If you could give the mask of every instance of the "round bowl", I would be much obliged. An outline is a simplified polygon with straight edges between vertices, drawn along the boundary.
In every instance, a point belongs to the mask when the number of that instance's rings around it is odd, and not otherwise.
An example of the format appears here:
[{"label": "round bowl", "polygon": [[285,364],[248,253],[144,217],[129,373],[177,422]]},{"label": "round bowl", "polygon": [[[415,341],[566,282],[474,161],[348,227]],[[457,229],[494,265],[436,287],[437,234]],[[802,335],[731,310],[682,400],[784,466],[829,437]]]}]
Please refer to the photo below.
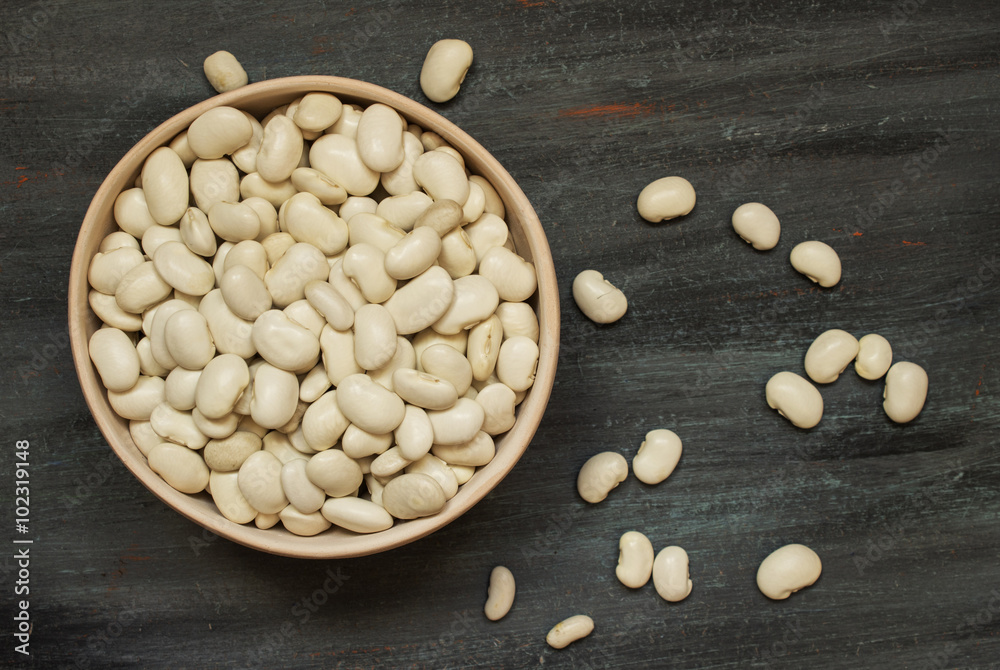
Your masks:
[{"label": "round bowl", "polygon": [[[68,313],[71,348],[84,397],[102,434],[125,465],[151,492],[182,515],[218,535],[259,550],[285,556],[320,559],[353,557],[385,551],[424,537],[451,522],[475,505],[509,473],[526,449],[541,420],[553,386],[559,342],[559,305],[554,265],[543,228],[528,199],[500,163],[467,133],[435,112],[406,97],[370,83],[330,76],[299,76],[260,82],[212,97],[173,116],[137,143],[116,165],[98,189],[85,216],[74,250],[70,275]],[[539,360],[534,384],[519,407],[515,425],[497,441],[496,456],[488,465],[481,467],[437,515],[408,521],[398,521],[391,529],[371,534],[358,534],[335,527],[313,537],[297,536],[278,526],[263,531],[252,524],[238,525],[220,514],[208,493],[189,495],[176,491],[148,467],[147,461],[130,437],[127,422],[112,411],[106,392],[88,355],[89,336],[102,325],[88,304],[88,266],[102,239],[117,228],[112,214],[116,195],[134,183],[147,156],[155,149],[166,144],[205,111],[223,104],[245,110],[260,118],[267,112],[310,91],[332,92],[343,101],[365,105],[378,102],[391,106],[422,129],[436,132],[463,155],[471,172],[483,176],[495,187],[506,207],[506,219],[519,254],[535,264],[539,288],[530,301],[539,319]]]}]

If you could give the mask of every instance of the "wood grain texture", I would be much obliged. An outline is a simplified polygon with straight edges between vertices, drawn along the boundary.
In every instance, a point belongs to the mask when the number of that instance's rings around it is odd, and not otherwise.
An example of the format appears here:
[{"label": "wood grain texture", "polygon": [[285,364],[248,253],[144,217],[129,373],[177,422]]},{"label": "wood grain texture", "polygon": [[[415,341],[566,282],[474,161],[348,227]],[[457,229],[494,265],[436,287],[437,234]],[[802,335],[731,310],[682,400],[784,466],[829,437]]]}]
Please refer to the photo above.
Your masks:
[{"label": "wood grain texture", "polygon": [[[823,3],[526,1],[345,4],[331,1],[139,3],[44,0],[0,6],[0,214],[2,414],[7,442],[32,441],[32,658],[22,660],[5,634],[4,661],[40,667],[489,667],[866,668],[996,667],[1000,656],[1000,410],[996,398],[1000,293],[997,111],[1000,107],[1000,24],[995,3],[948,1],[870,5],[856,0]],[[221,47],[235,52],[253,81],[297,74],[332,74],[367,80],[426,103],[416,80],[427,47],[445,36],[467,39],[477,58],[456,100],[435,107],[489,149],[518,181],[543,221],[555,259],[563,314],[559,368],[550,406],[530,449],[510,476],[471,512],[428,538],[380,556],[334,562],[306,562],[266,555],[217,539],[162,505],[113,458],[86,409],[74,374],[66,330],[66,274],[80,220],[103,177],[132,144],[167,117],[213,94],[200,69],[203,58]],[[762,388],[773,372],[800,369],[805,350],[818,332],[833,327],[885,335],[899,357],[925,366],[932,388],[924,411],[911,425],[893,425],[881,410],[881,383],[863,381],[850,370],[823,391],[827,414],[816,429],[800,432],[765,407]],[[629,478],[600,505],[586,505],[574,492],[575,473],[588,457],[607,448],[632,457],[646,431],[662,426],[680,434],[686,450],[674,475],[655,488]],[[629,591],[614,579],[618,536],[627,529],[645,531],[657,550],[672,543],[688,550],[694,591],[678,605],[659,600],[651,586]],[[767,601],[753,583],[758,564],[771,550],[792,541],[809,545],[822,557],[825,572],[815,585],[780,603]],[[603,271],[631,300],[626,318],[608,327],[589,323],[572,302],[571,279],[586,267]],[[645,184],[668,173],[685,176],[699,192],[695,211],[676,222],[652,225],[639,219],[634,200]],[[831,290],[818,289],[790,267],[787,255],[795,242],[822,239],[840,252],[845,278]],[[783,223],[782,240],[772,252],[755,252],[734,235],[728,217],[748,200],[768,203]],[[507,564],[519,582],[512,613],[496,624],[482,615],[490,569]],[[582,612],[595,618],[595,633],[563,651],[549,650],[543,636],[557,621]],[[1,458],[4,543],[13,538],[13,466]],[[9,628],[14,561],[0,558],[5,633]]]}]

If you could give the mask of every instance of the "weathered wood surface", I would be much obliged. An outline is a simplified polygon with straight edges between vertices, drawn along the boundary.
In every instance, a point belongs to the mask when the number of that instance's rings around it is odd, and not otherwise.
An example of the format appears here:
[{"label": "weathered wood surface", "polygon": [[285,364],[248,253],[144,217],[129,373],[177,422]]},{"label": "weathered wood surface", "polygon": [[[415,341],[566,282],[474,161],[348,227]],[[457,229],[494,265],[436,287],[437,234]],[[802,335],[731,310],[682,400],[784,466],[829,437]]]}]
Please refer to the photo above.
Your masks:
[{"label": "weathered wood surface", "polygon": [[[125,3],[41,0],[0,6],[0,124],[3,423],[6,450],[22,439],[31,442],[31,658],[12,652],[13,559],[2,559],[4,660],[37,667],[674,667],[996,667],[1000,656],[1000,414],[996,398],[1000,284],[998,276],[1000,53],[997,7],[989,1],[765,3],[529,1],[344,4],[330,1]],[[158,502],[114,459],[82,402],[66,340],[65,301],[69,261],[80,220],[102,177],[135,141],[170,115],[210,95],[200,61],[219,47],[235,51],[254,80],[314,72],[365,79],[424,101],[416,80],[426,48],[442,37],[462,37],[473,45],[477,59],[456,100],[436,107],[492,151],[522,185],[544,223],[557,265],[563,311],[560,368],[550,407],[531,448],[512,474],[472,512],[429,538],[380,556],[319,564],[263,555],[208,535]],[[823,390],[827,415],[814,431],[798,431],[766,407],[762,387],[773,372],[796,369],[813,337],[831,327],[886,335],[898,355],[928,369],[932,391],[922,415],[910,425],[893,425],[880,409],[881,386],[848,373]],[[673,428],[685,441],[683,461],[667,483],[649,488],[631,477],[602,504],[590,507],[574,494],[575,473],[590,455],[609,448],[631,457],[647,430]],[[631,528],[689,551],[694,591],[686,601],[668,605],[651,587],[631,592],[614,579],[618,535]],[[772,549],[789,542],[805,542],[824,559],[820,582],[784,602],[769,602],[754,587],[755,568]],[[639,219],[633,203],[643,185],[668,173],[683,175],[697,187],[699,205],[683,220],[653,226]],[[599,269],[630,297],[629,313],[618,324],[598,328],[572,304],[570,281],[585,268]],[[770,253],[755,252],[736,237],[728,222],[733,208],[750,200],[771,205],[783,223],[782,243]],[[790,268],[787,252],[806,238],[827,241],[842,255],[845,277],[834,289],[820,290]],[[501,562],[519,579],[514,610],[498,624],[481,616],[489,570]],[[544,645],[549,626],[577,612],[595,618],[595,634],[561,652]],[[3,541],[13,541],[13,459],[0,458]]]}]

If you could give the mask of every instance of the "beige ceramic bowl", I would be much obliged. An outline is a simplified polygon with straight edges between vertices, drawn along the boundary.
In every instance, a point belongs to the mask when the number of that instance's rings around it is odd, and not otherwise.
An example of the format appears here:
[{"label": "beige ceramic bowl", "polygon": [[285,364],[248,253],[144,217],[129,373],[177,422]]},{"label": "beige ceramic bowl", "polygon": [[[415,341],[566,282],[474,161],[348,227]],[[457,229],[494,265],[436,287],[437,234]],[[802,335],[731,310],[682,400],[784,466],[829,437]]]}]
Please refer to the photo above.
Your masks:
[{"label": "beige ceramic bowl", "polygon": [[[83,393],[98,426],[119,458],[150,491],[184,516],[215,533],[247,546],[275,554],[306,558],[342,558],[382,552],[418,539],[450,523],[477,503],[510,472],[527,447],[541,420],[554,382],[559,340],[559,303],[553,261],[542,226],[529,201],[500,163],[471,137],[439,114],[401,95],[372,84],[343,78],[322,76],[300,76],[261,82],[210,98],[172,117],[136,144],[113,169],[97,191],[84,219],[73,254],[69,291],[69,326],[72,352]],[[540,356],[534,385],[519,407],[516,425],[497,442],[497,454],[491,463],[479,469],[437,515],[410,521],[398,521],[392,529],[368,535],[357,534],[334,527],[315,537],[295,536],[279,526],[266,530],[229,521],[218,512],[209,494],[187,495],[174,490],[149,468],[145,458],[130,438],[128,423],[112,411],[105,391],[87,353],[89,337],[101,324],[88,305],[88,266],[102,239],[116,228],[112,210],[116,196],[134,182],[146,157],[156,148],[165,145],[204,111],[223,104],[239,108],[261,117],[269,111],[310,91],[332,92],[343,101],[366,105],[380,101],[396,109],[409,121],[437,133],[464,155],[469,170],[490,180],[506,206],[506,219],[520,254],[535,264],[539,290],[530,300],[540,320]]]}]

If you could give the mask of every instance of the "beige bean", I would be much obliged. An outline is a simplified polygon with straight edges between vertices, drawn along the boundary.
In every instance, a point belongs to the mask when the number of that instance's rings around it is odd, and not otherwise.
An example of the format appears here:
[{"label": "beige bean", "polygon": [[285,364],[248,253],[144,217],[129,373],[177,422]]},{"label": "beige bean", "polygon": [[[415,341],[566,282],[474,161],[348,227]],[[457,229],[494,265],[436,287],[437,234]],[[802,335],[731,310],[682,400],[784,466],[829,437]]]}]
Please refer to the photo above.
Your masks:
[{"label": "beige bean", "polygon": [[859,341],[859,349],[855,364],[855,370],[863,379],[874,380],[879,379],[886,374],[891,365],[893,355],[891,345],[883,336],[873,333],[863,336]]},{"label": "beige bean", "polygon": [[244,524],[253,521],[258,513],[245,498],[239,488],[239,476],[237,472],[222,472],[212,471],[210,475],[209,486],[213,500],[222,515],[235,523]]},{"label": "beige bean", "polygon": [[181,240],[192,252],[204,257],[212,257],[218,249],[215,233],[211,226],[207,216],[202,210],[196,207],[189,207],[181,219],[179,225]]},{"label": "beige bean", "polygon": [[467,357],[470,363],[474,379],[481,381],[488,379],[495,369],[503,339],[503,327],[499,318],[495,314],[470,328],[467,349]]},{"label": "beige bean", "polygon": [[414,190],[385,198],[378,203],[375,214],[390,222],[395,227],[408,232],[414,230],[416,222],[420,216],[434,201],[426,194],[418,190]]},{"label": "beige bean", "polygon": [[286,179],[275,182],[267,181],[257,171],[245,175],[240,182],[240,193],[244,201],[254,197],[259,197],[265,200],[275,207],[279,207],[285,201],[294,195],[297,191],[290,179]]},{"label": "beige bean", "polygon": [[114,295],[122,278],[131,270],[144,262],[143,253],[138,249],[125,247],[106,252],[99,252],[92,258],[88,270],[88,281],[94,289],[106,294]]},{"label": "beige bean", "polygon": [[529,338],[522,336],[514,336],[504,341],[501,346],[497,360],[496,371],[499,380],[517,392],[525,391],[533,385],[539,356],[539,349],[537,344]]},{"label": "beige bean", "polygon": [[164,328],[164,342],[171,358],[179,365],[190,370],[201,370],[212,360],[216,353],[216,349],[206,318],[195,309],[185,309],[173,314],[167,321]]},{"label": "beige bean", "polygon": [[[340,215],[344,220],[349,222],[355,216],[361,214],[374,215],[377,209],[378,203],[372,198],[365,196],[349,196],[339,208]],[[351,244],[365,240],[356,240],[352,237]]]},{"label": "beige bean", "polygon": [[272,183],[282,182],[289,179],[292,173],[299,165],[304,149],[302,132],[292,119],[283,115],[276,115],[263,125],[263,135],[256,161],[257,173],[262,179]]},{"label": "beige bean", "polygon": [[486,201],[485,194],[482,187],[477,183],[470,180],[469,184],[470,188],[469,196],[462,208],[463,211],[461,219],[463,223],[470,223],[476,221],[484,214]]},{"label": "beige bean", "polygon": [[925,404],[928,388],[928,377],[926,371],[916,363],[900,361],[894,364],[888,370],[885,383],[883,408],[890,419],[897,423],[906,423],[916,418]]},{"label": "beige bean", "polygon": [[335,123],[324,131],[326,134],[341,134],[352,138],[356,137],[358,124],[363,110],[360,106],[351,104],[343,104],[341,114]]},{"label": "beige bean", "polygon": [[735,231],[742,239],[758,250],[768,250],[773,248],[777,245],[780,235],[780,224],[778,218],[770,208],[760,203],[747,203],[737,207],[732,216],[732,224]]},{"label": "beige bean", "polygon": [[290,246],[265,275],[264,281],[276,308],[283,308],[295,301],[305,299],[305,286],[310,280],[325,279],[330,275],[330,267],[321,251],[312,245],[305,243],[297,243]]},{"label": "beige bean", "polygon": [[149,210],[143,188],[130,188],[122,191],[116,198],[113,209],[115,221],[121,229],[136,238],[141,238],[146,229],[158,223],[152,216]]},{"label": "beige bean", "polygon": [[254,520],[256,527],[262,530],[266,530],[275,526],[280,520],[280,516],[277,514],[268,514],[258,513]]},{"label": "beige bean", "polygon": [[342,259],[337,259],[330,267],[328,278],[329,283],[343,296],[355,311],[368,302],[364,297],[357,285],[343,273],[343,263]]},{"label": "beige bean", "polygon": [[682,441],[674,432],[666,429],[656,429],[648,432],[632,462],[632,469],[638,479],[646,484],[655,485],[660,483],[669,477],[676,467],[682,454]]},{"label": "beige bean", "polygon": [[206,365],[197,382],[195,398],[195,405],[202,414],[209,418],[220,418],[232,412],[238,400],[248,388],[250,381],[250,372],[245,360],[236,354],[225,353],[214,358]]},{"label": "beige bean", "polygon": [[106,324],[112,327],[120,329],[126,332],[134,332],[141,329],[142,320],[140,315],[124,311],[118,306],[115,296],[101,293],[92,289],[88,294],[88,301],[95,314]]},{"label": "beige bean", "polygon": [[316,451],[324,451],[334,446],[344,433],[350,424],[349,420],[340,409],[336,398],[337,390],[330,390],[309,405],[302,418],[301,425],[303,437],[311,448]]},{"label": "beige bean", "polygon": [[538,319],[530,305],[522,302],[502,302],[498,305],[495,315],[500,319],[503,329],[503,335],[504,339],[519,335],[525,336],[537,343],[539,336],[539,326]]},{"label": "beige bean", "polygon": [[467,201],[470,189],[469,182],[462,165],[450,155],[435,151],[424,153],[417,157],[413,164],[413,177],[415,181],[428,195],[435,200],[447,199],[455,201],[461,207]]},{"label": "beige bean", "polygon": [[573,283],[573,294],[576,304],[587,317],[596,323],[605,324],[614,322],[622,318],[627,310],[627,299],[621,290],[612,285],[600,272],[593,270],[585,270],[578,274]]},{"label": "beige bean", "polygon": [[375,246],[365,243],[353,244],[344,256],[342,267],[344,274],[356,282],[366,300],[372,303],[383,303],[395,292],[397,281],[387,274],[384,265],[384,253]]},{"label": "beige bean", "polygon": [[182,242],[179,228],[175,226],[168,226],[154,225],[147,229],[143,234],[141,241],[142,251],[151,259],[160,245],[169,241]]},{"label": "beige bean", "polygon": [[152,261],[147,261],[134,267],[125,274],[119,282],[115,294],[115,300],[119,308],[127,312],[140,313],[144,311],[168,297],[173,289],[170,285],[163,280],[156,271]]},{"label": "beige bean", "polygon": [[324,317],[304,299],[293,302],[282,311],[293,322],[305,328],[318,338],[323,328],[328,325]]},{"label": "beige bean", "polygon": [[363,374],[353,374],[341,380],[337,387],[337,401],[341,410],[350,421],[366,431],[377,434],[391,433],[402,421],[405,411],[404,403],[396,394],[389,391]]},{"label": "beige bean", "polygon": [[136,345],[136,349],[140,364],[140,376],[146,376],[163,377],[171,371],[160,365],[152,354],[152,346],[148,337],[143,337]]},{"label": "beige bean", "polygon": [[534,266],[521,258],[516,254],[503,247],[493,247],[484,254],[479,264],[479,273],[491,281],[497,289],[501,300],[518,302],[526,300],[534,293],[537,287],[537,282]]},{"label": "beige bean", "polygon": [[425,474],[435,479],[441,487],[445,495],[446,500],[454,497],[458,490],[458,484],[456,475],[447,465],[444,461],[431,454],[427,454],[421,458],[413,462],[404,469],[405,474]]},{"label": "beige bean", "polygon": [[324,490],[310,481],[307,475],[308,461],[301,459],[295,459],[283,464],[280,475],[283,491],[290,504],[303,514],[310,514],[319,510],[327,498]]},{"label": "beige bean", "polygon": [[400,368],[393,373],[393,388],[396,394],[406,402],[421,408],[433,410],[443,410],[453,406],[459,397],[453,385],[448,381],[425,372],[420,372],[414,369]]},{"label": "beige bean", "polygon": [[320,349],[319,339],[309,330],[288,318],[282,311],[273,309],[265,312],[256,319],[252,328],[252,340],[259,354],[269,363],[275,367],[297,373],[311,369],[319,359]]},{"label": "beige bean", "polygon": [[419,139],[408,132],[403,134],[403,145],[404,157],[400,165],[393,170],[381,173],[380,182],[384,189],[392,196],[400,196],[412,193],[418,192],[419,188],[413,176],[413,165],[416,160],[424,151],[423,147]]},{"label": "beige bean", "polygon": [[562,649],[570,644],[591,634],[594,628],[594,621],[588,615],[575,615],[564,620],[555,625],[547,634],[546,641],[552,648]]},{"label": "beige bean", "polygon": [[652,544],[644,534],[636,531],[628,531],[622,535],[619,541],[619,557],[616,569],[616,575],[620,582],[627,587],[633,589],[640,588],[648,582],[652,574],[654,562],[654,552]]},{"label": "beige bean", "polygon": [[836,380],[839,376],[856,357],[859,350],[859,342],[854,336],[847,332],[839,329],[832,329],[821,333],[812,343],[805,354],[804,367],[809,377],[816,383],[830,383]]},{"label": "beige bean", "polygon": [[229,253],[235,246],[234,242],[224,241],[218,245],[217,251],[212,261],[213,271],[216,277],[216,283],[220,284],[225,271],[225,262]]},{"label": "beige bean", "polygon": [[235,413],[231,413],[219,418],[210,419],[201,414],[196,407],[191,412],[192,419],[196,427],[207,437],[211,439],[223,439],[230,436],[235,433],[241,419],[240,415]]},{"label": "beige bean", "polygon": [[214,472],[234,472],[238,470],[250,455],[262,450],[262,438],[252,432],[237,430],[227,437],[209,440],[205,446],[204,455],[205,462]]},{"label": "beige bean", "polygon": [[304,131],[321,132],[332,126],[340,117],[344,106],[339,99],[332,94],[324,92],[311,92],[303,96],[296,108],[292,117],[295,123]]},{"label": "beige bean", "polygon": [[[374,213],[376,207],[374,201],[372,201],[371,211],[359,211],[349,215],[348,224],[351,246],[365,243],[375,247],[385,254],[406,236],[406,232],[394,226],[388,221]],[[343,212],[344,205],[340,208]]]},{"label": "beige bean", "polygon": [[390,529],[394,523],[393,517],[380,505],[372,501],[351,497],[329,498],[323,503],[321,512],[325,518],[333,524],[351,531],[359,533],[372,533]]},{"label": "beige bean", "polygon": [[165,379],[165,401],[177,410],[193,410],[196,405],[196,394],[197,384],[203,370],[189,370],[178,366],[169,372]]},{"label": "beige bean", "polygon": [[487,433],[481,430],[467,442],[453,445],[435,444],[431,449],[431,453],[453,466],[463,466],[474,467],[486,465],[494,458],[496,451],[495,440]]},{"label": "beige bean", "polygon": [[394,109],[381,103],[373,103],[364,110],[358,123],[356,139],[360,156],[365,165],[376,172],[389,172],[399,167],[405,158],[404,149],[404,137],[405,123]]},{"label": "beige bean", "polygon": [[455,388],[458,395],[464,395],[469,388],[473,378],[473,370],[468,358],[460,353],[454,348],[446,344],[435,344],[423,350],[420,360],[421,368],[428,373],[449,381]]},{"label": "beige bean", "polygon": [[320,343],[323,363],[329,379],[335,386],[340,384],[343,379],[353,374],[364,373],[363,369],[358,364],[354,355],[355,339],[353,331],[340,331],[325,326],[320,335]]},{"label": "beige bean", "polygon": [[485,201],[485,205],[484,210],[497,216],[503,219],[505,216],[505,209],[503,201],[491,183],[483,177],[478,175],[473,175],[469,177],[470,181],[480,186],[484,193]]},{"label": "beige bean", "polygon": [[252,341],[252,322],[241,318],[231,311],[227,305],[220,289],[215,289],[204,296],[199,304],[198,311],[204,315],[208,323],[218,354],[235,354],[245,359],[252,357],[257,351]]},{"label": "beige bean", "polygon": [[416,461],[428,453],[432,447],[434,438],[432,425],[424,409],[408,404],[405,408],[404,418],[394,432],[394,436],[400,456],[409,461]]},{"label": "beige bean", "polygon": [[467,398],[459,398],[450,408],[441,410],[431,410],[427,412],[433,428],[435,444],[448,445],[458,445],[471,441],[481,429],[485,420],[485,412],[482,406],[475,401]]},{"label": "beige bean", "polygon": [[159,225],[170,225],[176,223],[184,213],[188,206],[189,179],[187,170],[179,155],[168,147],[161,146],[153,151],[145,161],[141,171],[143,191],[150,215]]},{"label": "beige bean", "polygon": [[209,482],[210,473],[202,458],[198,453],[180,445],[165,442],[158,445],[151,450],[147,458],[150,469],[157,473],[172,487],[180,492],[192,494],[203,491]]},{"label": "beige bean", "polygon": [[366,370],[372,370],[380,368],[391,360],[395,352],[397,340],[397,334],[393,318],[387,309],[381,305],[375,304],[370,304],[362,307],[356,312],[354,320],[355,342],[355,357],[360,367]]},{"label": "beige bean", "polygon": [[272,430],[266,433],[262,439],[263,443],[263,450],[269,453],[279,460],[282,465],[292,460],[301,459],[307,461],[308,457],[293,447],[288,435],[276,430]]},{"label": "beige bean", "polygon": [[776,373],[767,383],[765,393],[768,405],[799,428],[808,429],[818,424],[822,417],[823,411],[823,400],[819,391],[803,377],[788,371]]},{"label": "beige bean", "polygon": [[131,438],[141,453],[148,458],[149,453],[154,447],[163,442],[163,438],[156,434],[148,420],[142,421],[133,420],[129,422],[129,432]]},{"label": "beige bean", "polygon": [[306,471],[309,481],[325,491],[331,497],[341,497],[349,495],[359,487],[363,481],[363,475],[357,463],[342,451],[335,449],[331,449],[316,454],[310,458],[306,467]]},{"label": "beige bean", "polygon": [[[197,157],[191,149],[187,137],[187,130],[180,133],[171,140],[168,145],[173,150],[180,156],[185,167],[189,169]],[[136,186],[141,188],[141,174],[136,180]]]},{"label": "beige bean", "polygon": [[379,368],[367,371],[368,375],[376,382],[389,390],[394,391],[392,376],[397,369],[416,369],[416,356],[412,344],[404,336],[397,336],[395,352],[389,362]]},{"label": "beige bean", "polygon": [[807,241],[797,245],[791,250],[790,261],[794,269],[808,277],[809,279],[823,287],[832,287],[840,281],[842,269],[839,257],[834,249],[825,243],[817,241]]},{"label": "beige bean", "polygon": [[306,242],[316,247],[325,255],[333,255],[342,251],[347,247],[349,236],[347,223],[331,210],[323,205],[317,197],[310,193],[298,193],[282,205],[279,215],[279,223],[282,229],[288,232],[299,242]]},{"label": "beige bean", "polygon": [[482,431],[492,436],[501,434],[511,429],[515,422],[516,393],[503,383],[489,384],[479,392],[474,400],[484,408],[485,416]]},{"label": "beige bean", "polygon": [[440,199],[427,206],[414,222],[413,229],[428,227],[434,230],[442,239],[459,226],[462,219],[463,210],[454,200]]},{"label": "beige bean", "polygon": [[276,232],[267,236],[260,242],[266,253],[269,266],[273,266],[284,254],[288,249],[296,243],[293,237],[289,234],[285,232]]},{"label": "beige bean", "polygon": [[232,153],[247,143],[251,139],[253,128],[242,111],[226,106],[219,106],[206,111],[193,121],[187,129],[187,137],[190,148],[200,159],[216,159]]},{"label": "beige bean", "polygon": [[792,594],[815,583],[821,575],[823,563],[815,551],[801,544],[790,544],[777,549],[764,559],[759,567],[756,578],[758,587],[764,595],[773,600],[785,600]]},{"label": "beige bean", "polygon": [[393,444],[393,433],[378,435],[365,431],[354,424],[350,424],[341,438],[341,447],[345,454],[354,459],[360,459],[385,453]]},{"label": "beige bean", "polygon": [[377,477],[384,481],[402,472],[402,470],[413,462],[403,457],[398,447],[391,447],[385,451],[372,461],[370,465],[370,472]]},{"label": "beige bean", "polygon": [[628,472],[628,463],[622,455],[614,452],[602,452],[588,459],[581,469],[577,478],[577,491],[586,502],[595,503],[603,501],[611,491],[627,478]]},{"label": "beige bean", "polygon": [[333,287],[328,281],[320,280],[312,280],[306,284],[304,290],[305,298],[317,311],[321,313],[328,323],[336,330],[348,330],[354,325],[355,312],[351,305],[342,294]]},{"label": "beige bean", "polygon": [[442,237],[442,249],[438,257],[438,264],[446,270],[453,279],[455,279],[469,275],[475,270],[477,262],[476,254],[468,235],[463,228],[456,228]]},{"label": "beige bean", "polygon": [[249,174],[257,171],[257,157],[263,138],[263,127],[259,121],[252,115],[247,112],[240,110],[244,117],[250,125],[251,129],[251,135],[247,142],[231,153],[231,161],[243,172]]},{"label": "beige bean", "polygon": [[514,577],[510,570],[503,566],[495,566],[491,572],[487,599],[484,609],[485,616],[493,622],[505,617],[512,607],[516,589]]},{"label": "beige bean", "polygon": [[464,330],[454,334],[444,335],[428,328],[417,333],[413,338],[413,344],[416,355],[419,360],[425,350],[432,346],[439,344],[443,344],[448,346],[465,356],[467,349],[468,331]]},{"label": "beige bean", "polygon": [[140,373],[139,359],[136,349],[128,335],[116,328],[103,328],[94,332],[89,341],[89,354],[101,378],[103,384],[109,391],[124,392],[133,387],[139,379]]},{"label": "beige bean", "polygon": [[640,216],[646,220],[654,223],[671,219],[688,214],[694,208],[696,201],[696,196],[694,188],[686,179],[676,176],[671,176],[658,179],[649,184],[641,191],[637,202],[637,206]]},{"label": "beige bean", "polygon": [[[384,305],[393,320],[397,333],[404,335],[417,333],[444,320],[455,303],[459,280],[452,280],[444,268],[433,266],[414,278],[384,301]],[[454,314],[444,327],[460,331],[468,319],[474,322],[489,315],[485,313],[495,291],[487,280],[479,281],[469,277],[473,282],[463,282],[462,286],[465,293],[463,306],[460,311]],[[478,296],[488,301],[483,305],[474,304]],[[375,289],[368,289],[378,299],[384,292],[374,293]],[[376,253],[369,251],[365,255],[375,260]]]},{"label": "beige bean", "polygon": [[295,169],[290,177],[293,184],[300,192],[307,192],[317,197],[321,204],[328,206],[342,204],[348,197],[346,190],[328,177],[314,168],[301,167]]},{"label": "beige bean", "polygon": [[176,410],[164,401],[154,408],[150,416],[150,424],[154,431],[164,439],[195,450],[203,448],[210,439],[196,427],[191,412]]},{"label": "beige bean", "polygon": [[439,483],[433,478],[428,475],[420,473],[401,474],[385,484],[381,498],[383,506],[392,516],[398,519],[413,519],[435,514],[441,510],[446,502],[445,494]]},{"label": "beige bean", "polygon": [[212,205],[208,212],[209,223],[214,232],[222,239],[232,242],[238,242],[244,240],[253,240],[257,238],[260,232],[260,218],[252,207],[242,202],[219,202]]},{"label": "beige bean", "polygon": [[175,289],[189,295],[200,296],[206,294],[215,287],[215,276],[211,265],[193,252],[182,242],[172,242],[166,242],[159,246],[153,256],[153,263],[157,273],[165,282]]},{"label": "beige bean", "polygon": [[498,247],[503,247],[509,241],[509,227],[502,219],[492,214],[487,213],[463,228],[468,235],[477,257],[477,265],[489,250]]},{"label": "beige bean", "polygon": [[266,514],[277,514],[288,505],[281,483],[282,462],[272,453],[266,450],[254,452],[243,463],[238,472],[238,487],[248,503],[259,512]]},{"label": "beige bean", "polygon": [[385,268],[388,274],[394,278],[400,280],[410,279],[422,273],[433,265],[441,250],[441,240],[437,233],[430,227],[421,227],[413,230],[391,248],[385,255]]},{"label": "beige bean", "polygon": [[248,82],[247,73],[234,55],[227,51],[221,50],[212,54],[205,59],[203,67],[206,76],[210,84],[217,92],[221,93],[245,86]]},{"label": "beige bean", "polygon": [[689,574],[689,559],[685,550],[677,546],[670,546],[661,550],[654,559],[652,574],[655,589],[661,598],[670,602],[678,602],[686,598],[691,592],[693,586]]},{"label": "beige bean", "polygon": [[115,231],[105,236],[99,248],[99,253],[106,253],[123,248],[129,248],[137,250],[141,248],[137,239],[128,233],[123,231]]},{"label": "beige bean", "polygon": [[251,269],[244,265],[237,265],[228,269],[224,274],[220,283],[221,294],[227,306],[236,316],[249,321],[254,320],[272,307],[272,300],[262,279]]},{"label": "beige bean", "polygon": [[265,428],[280,428],[292,418],[298,406],[298,381],[294,373],[276,367],[265,362],[255,373],[252,386],[251,415],[254,421]]},{"label": "beige bean", "polygon": [[365,196],[373,192],[379,183],[380,174],[366,165],[360,155],[357,142],[354,138],[339,134],[326,134],[313,142],[309,155],[310,165],[346,190],[348,194],[355,196]]},{"label": "beige bean", "polygon": [[471,327],[492,315],[499,303],[499,296],[493,284],[487,278],[477,275],[470,275],[453,280],[454,288],[454,296],[448,308],[439,319],[431,325],[434,330],[442,334],[454,334]]},{"label": "beige bean", "polygon": [[426,56],[420,73],[420,85],[423,92],[430,100],[440,103],[451,99],[458,93],[460,86],[473,62],[473,52],[471,47],[466,41],[455,39],[444,39],[433,43]]}]

